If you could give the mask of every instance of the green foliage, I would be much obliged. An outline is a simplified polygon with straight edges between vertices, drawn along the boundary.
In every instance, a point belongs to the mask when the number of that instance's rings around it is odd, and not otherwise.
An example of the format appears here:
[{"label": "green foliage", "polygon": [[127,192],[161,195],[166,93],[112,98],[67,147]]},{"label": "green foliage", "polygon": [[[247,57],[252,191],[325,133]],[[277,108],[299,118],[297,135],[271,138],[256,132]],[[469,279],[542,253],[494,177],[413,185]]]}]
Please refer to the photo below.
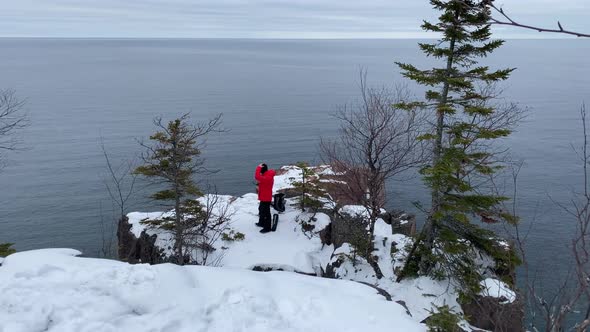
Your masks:
[{"label": "green foliage", "polygon": [[492,70],[488,67],[478,65],[480,59],[486,57],[503,44],[502,40],[492,40],[489,22],[491,13],[488,1],[462,0],[430,0],[432,7],[441,12],[437,22],[424,22],[422,27],[425,31],[439,33],[443,36],[435,43],[420,43],[419,47],[426,56],[442,60],[441,66],[428,69],[420,69],[411,64],[397,63],[405,77],[427,88],[424,101],[403,102],[396,106],[409,110],[419,108],[430,109],[436,114],[437,120],[432,132],[421,136],[421,140],[431,142],[433,147],[433,158],[430,164],[421,169],[424,182],[432,191],[432,208],[425,232],[419,240],[422,247],[418,246],[408,261],[404,275],[417,272],[428,273],[438,278],[453,278],[458,280],[465,293],[478,292],[480,276],[471,253],[474,247],[493,258],[505,268],[518,262],[513,255],[504,259],[493,245],[493,234],[470,223],[475,218],[487,223],[506,222],[514,225],[519,219],[502,209],[502,204],[509,198],[481,189],[482,179],[489,178],[502,169],[489,146],[492,141],[510,135],[511,131],[507,124],[493,120],[498,111],[492,106],[494,95],[481,88],[505,80],[514,69]]},{"label": "green foliage", "polygon": [[[489,151],[478,148],[477,141],[485,141],[505,137],[510,134],[510,129],[490,127],[486,121],[495,114],[494,108],[488,105],[492,97],[479,91],[478,86],[506,80],[513,69],[504,69],[492,71],[487,66],[477,66],[478,59],[487,56],[504,43],[500,40],[492,40],[489,22],[490,10],[487,1],[457,0],[442,1],[431,0],[432,7],[442,12],[437,23],[424,22],[422,29],[431,32],[441,32],[444,36],[436,43],[420,43],[420,48],[427,56],[445,60],[445,67],[422,70],[410,64],[398,63],[404,76],[420,84],[437,89],[427,91],[425,96],[426,102],[402,103],[405,108],[425,107],[434,109],[442,122],[437,127],[434,133],[423,135],[421,139],[435,142],[435,158],[431,164],[421,170],[425,182],[439,198],[436,202],[434,218],[440,220],[449,215],[459,220],[468,221],[470,216],[479,216],[488,221],[496,221],[508,217],[496,207],[508,198],[494,195],[483,195],[476,192],[472,178],[479,176],[490,176],[498,170]],[[443,145],[443,136],[449,139]]]},{"label": "green foliage", "polygon": [[11,243],[4,243],[0,244],[0,257],[5,257],[16,252],[16,250],[12,248],[11,247],[15,244]]},{"label": "green foliage", "polygon": [[196,140],[200,137],[199,130],[188,123],[188,116],[183,117],[169,122],[166,126],[159,124],[160,130],[149,137],[153,144],[147,148],[147,153],[143,156],[144,164],[135,169],[134,173],[168,184],[168,188],[156,192],[150,196],[155,200],[172,201],[179,200],[187,196],[202,196],[201,192],[192,179],[202,162],[199,158],[201,152],[198,147],[200,143]]},{"label": "green foliage", "polygon": [[236,232],[233,230],[228,231],[230,232],[226,232],[222,233],[222,240],[225,241],[230,242],[241,241],[245,239],[245,234],[244,234],[240,232]]},{"label": "green foliage", "polygon": [[487,255],[494,260],[494,266],[490,266],[507,284],[512,285],[511,276],[520,260],[513,247],[498,239],[492,231],[484,229],[474,224],[462,222],[448,218],[445,223],[439,224],[438,235],[433,251],[429,253],[421,253],[432,265],[431,275],[441,280],[452,278],[460,291],[460,298],[471,299],[475,295],[480,293],[482,289],[480,282],[483,278],[481,274],[483,270],[476,263],[483,255]]},{"label": "green foliage", "polygon": [[[424,246],[417,246],[415,251],[413,255],[408,255],[404,266],[397,274],[398,278],[403,277],[416,278],[419,276],[420,268],[419,264],[421,259],[427,256],[430,252],[426,251]],[[413,245],[409,243],[404,248],[406,252],[411,253]],[[414,241],[418,241],[415,238]]]},{"label": "green foliage", "polygon": [[173,231],[176,227],[175,222],[176,222],[175,218],[170,216],[165,216],[167,217],[163,217],[156,219],[145,219],[141,221],[140,222],[140,223],[149,227],[159,228],[165,230],[169,231]]},{"label": "green foliage", "polygon": [[373,240],[367,230],[368,228],[368,221],[363,217],[357,216],[344,221],[347,223],[355,226],[348,228],[347,232],[340,234],[344,236],[345,240],[351,247],[351,256],[355,262],[359,256],[368,262],[372,260],[377,262],[377,258],[374,255],[375,248],[373,242]]},{"label": "green foliage", "polygon": [[145,177],[159,186],[160,190],[152,194],[151,198],[161,201],[168,201],[173,207],[173,212],[155,220],[144,220],[142,223],[174,233],[175,244],[174,248],[176,261],[181,264],[185,264],[189,246],[198,246],[202,249],[207,245],[197,239],[208,229],[211,213],[193,198],[203,196],[193,177],[204,171],[200,148],[204,141],[204,136],[211,132],[221,131],[218,127],[220,123],[221,115],[207,122],[195,125],[190,125],[188,114],[177,119],[164,124],[160,118],[155,121],[158,131],[150,136],[150,144],[141,144],[147,150],[142,156],[143,164],[135,169],[134,173]]},{"label": "green foliage", "polygon": [[363,234],[356,234],[356,236],[351,236],[349,240],[352,250],[353,255],[362,257],[368,260],[373,258],[367,256],[372,255],[373,246],[372,241],[369,236],[363,236]]},{"label": "green foliage", "polygon": [[319,177],[313,169],[309,167],[309,164],[305,162],[299,162],[295,165],[302,170],[302,175],[301,180],[292,182],[293,187],[300,194],[297,198],[297,202],[303,212],[307,208],[314,212],[323,207],[321,199],[325,197],[326,194],[320,185]]},{"label": "green foliage", "polygon": [[432,315],[427,318],[426,323],[428,327],[429,332],[458,332],[463,331],[458,324],[464,319],[462,315],[456,312],[446,304],[442,306],[435,306],[435,310],[428,311]]},{"label": "green foliage", "polygon": [[196,200],[189,199],[180,204],[178,210],[182,216],[181,220],[177,220],[175,212],[171,210],[170,214],[166,214],[159,218],[155,219],[143,219],[140,223],[148,226],[170,231],[174,231],[178,229],[187,229],[197,227],[203,224],[208,218],[207,212],[202,204]]}]

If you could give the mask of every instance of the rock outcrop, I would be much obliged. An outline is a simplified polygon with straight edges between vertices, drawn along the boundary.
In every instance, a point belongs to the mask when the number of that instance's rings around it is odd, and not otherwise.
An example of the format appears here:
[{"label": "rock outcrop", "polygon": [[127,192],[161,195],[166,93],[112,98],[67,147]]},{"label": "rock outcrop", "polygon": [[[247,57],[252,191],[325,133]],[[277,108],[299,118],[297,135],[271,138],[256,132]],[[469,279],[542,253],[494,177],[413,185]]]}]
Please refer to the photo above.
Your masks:
[{"label": "rock outcrop", "polygon": [[416,219],[415,215],[406,213],[402,211],[395,211],[391,212],[386,212],[380,216],[385,222],[391,225],[393,234],[402,234],[408,236],[412,236],[416,235]]},{"label": "rock outcrop", "polygon": [[472,326],[491,331],[521,332],[525,330],[523,328],[524,314],[524,305],[521,296],[517,296],[516,300],[510,303],[503,297],[498,298],[487,296],[480,296],[461,306],[467,320]]},{"label": "rock outcrop", "polygon": [[323,277],[333,279],[340,279],[340,277],[337,272],[338,268],[344,263],[344,257],[332,256],[332,257],[331,261],[327,264]]},{"label": "rock outcrop", "polygon": [[128,221],[128,217],[124,216],[119,220],[117,229],[118,247],[118,258],[123,261],[133,264],[141,263],[156,264],[161,263],[166,261],[162,250],[156,246],[156,235],[148,235],[145,229],[138,238],[130,231],[132,226]]},{"label": "rock outcrop", "polygon": [[319,232],[319,236],[322,244],[325,245],[332,245],[332,223],[330,223],[323,229]]}]

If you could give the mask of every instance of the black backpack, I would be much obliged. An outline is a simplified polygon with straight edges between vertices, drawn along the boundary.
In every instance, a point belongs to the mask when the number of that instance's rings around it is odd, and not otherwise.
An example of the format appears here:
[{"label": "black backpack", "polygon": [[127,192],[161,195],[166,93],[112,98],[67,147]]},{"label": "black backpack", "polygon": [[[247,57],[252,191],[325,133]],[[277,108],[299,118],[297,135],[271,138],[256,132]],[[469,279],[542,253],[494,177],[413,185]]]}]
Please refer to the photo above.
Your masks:
[{"label": "black backpack", "polygon": [[286,208],[285,205],[285,194],[283,193],[278,193],[274,195],[273,196],[273,200],[272,207],[278,212],[284,212]]}]

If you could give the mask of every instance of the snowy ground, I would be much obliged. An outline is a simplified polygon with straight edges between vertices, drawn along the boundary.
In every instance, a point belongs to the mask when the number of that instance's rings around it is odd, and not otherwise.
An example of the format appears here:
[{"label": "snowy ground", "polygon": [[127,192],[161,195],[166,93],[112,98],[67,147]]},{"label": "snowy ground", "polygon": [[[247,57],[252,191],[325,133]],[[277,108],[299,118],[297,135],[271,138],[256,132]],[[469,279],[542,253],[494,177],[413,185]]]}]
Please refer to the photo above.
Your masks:
[{"label": "snowy ground", "polygon": [[[303,233],[299,220],[310,217],[293,206],[294,201],[288,201],[287,210],[281,215],[277,232],[261,234],[255,224],[258,220],[257,194],[247,194],[241,197],[222,196],[221,200],[232,212],[231,229],[246,235],[242,241],[218,241],[212,260],[217,267],[181,267],[168,264],[156,265],[131,265],[114,261],[74,257],[79,252],[68,249],[44,250],[18,253],[8,257],[0,268],[0,332],[27,331],[333,331],[423,331],[427,328],[419,322],[426,318],[433,306],[447,304],[459,310],[454,290],[445,282],[422,278],[395,283],[394,269],[402,264],[405,254],[404,247],[411,239],[399,234],[391,234],[391,226],[380,220],[375,227],[377,253],[384,278],[377,280],[371,267],[362,261],[344,263],[336,270],[342,279],[365,282],[380,287],[389,293],[395,301],[404,301],[412,315],[408,316],[404,308],[395,302],[388,302],[372,288],[355,282],[317,278],[289,272],[249,272],[255,266],[317,274],[339,254],[350,255],[351,248],[346,244],[334,252],[333,246],[322,245],[317,232],[330,223],[329,216],[320,213],[316,215],[314,231]],[[302,171],[290,166],[275,181],[275,191],[290,187],[293,180],[298,180]],[[162,212],[145,213],[135,212],[128,215],[136,237],[146,228],[140,220],[162,216]],[[153,230],[147,232],[158,235],[157,244],[164,249],[172,246],[170,235]],[[507,293],[501,286],[494,288],[493,280],[486,280],[489,293]],[[363,212],[357,207],[345,207],[343,211]],[[320,168],[321,173],[332,174],[330,169]]]},{"label": "snowy ground", "polygon": [[425,331],[425,327],[410,318],[399,304],[387,301],[373,289],[358,283],[305,276],[286,272],[273,272],[263,273],[237,269],[195,266],[155,265],[133,265],[109,260],[74,257],[79,252],[69,249],[48,249],[19,253],[9,256],[0,269],[0,332],[41,331],[77,332],[94,331],[237,331],[332,331],[336,332],[375,331]]},{"label": "snowy ground", "polygon": [[[254,225],[258,220],[258,200],[256,194],[248,194],[231,200],[229,196],[223,196],[225,201],[229,202],[233,215],[230,222],[232,230],[245,234],[244,240],[232,242],[220,240],[216,247],[218,248],[214,255],[222,257],[213,257],[210,261],[218,261],[220,266],[249,269],[260,265],[281,267],[286,270],[295,270],[306,273],[314,273],[329,261],[333,248],[323,248],[319,236],[310,237],[302,232],[300,224],[296,222],[296,218],[300,216],[301,212],[288,204],[285,212],[280,215],[279,224],[276,232],[265,234],[259,233],[260,228]],[[132,232],[137,236],[146,228],[139,222],[146,218],[160,217],[160,213],[132,213],[128,215],[129,221],[132,225]],[[329,217],[324,214],[318,214],[316,223],[319,230],[329,224]],[[161,237],[157,231],[149,231],[158,234],[158,245],[163,248],[170,247],[171,240],[169,236]]]},{"label": "snowy ground", "polygon": [[[346,260],[336,271],[339,277],[346,280],[362,281],[376,286],[388,292],[391,296],[393,301],[403,301],[415,320],[419,322],[427,318],[434,307],[446,304],[460,312],[460,307],[456,299],[456,293],[447,281],[436,281],[426,277],[422,277],[415,279],[407,279],[399,283],[395,282],[396,277],[393,272],[396,267],[401,268],[406,255],[405,247],[411,240],[406,236],[399,234],[391,234],[391,226],[386,224],[383,220],[378,220],[375,229],[376,254],[379,258],[379,266],[385,277],[380,279],[376,278],[373,270],[367,262],[361,258],[357,258],[358,261],[354,263],[350,260]],[[334,251],[334,259],[339,254],[350,255],[351,248],[346,244]],[[392,257],[391,252],[392,245],[397,252]]]}]

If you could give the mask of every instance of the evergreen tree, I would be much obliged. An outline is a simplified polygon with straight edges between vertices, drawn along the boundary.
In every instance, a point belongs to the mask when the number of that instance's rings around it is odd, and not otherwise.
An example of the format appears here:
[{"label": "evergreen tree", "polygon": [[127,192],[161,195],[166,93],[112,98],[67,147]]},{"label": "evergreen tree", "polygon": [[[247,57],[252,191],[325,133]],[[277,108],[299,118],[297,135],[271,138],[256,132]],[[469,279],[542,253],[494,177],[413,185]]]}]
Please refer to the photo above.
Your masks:
[{"label": "evergreen tree", "polygon": [[302,170],[301,180],[292,182],[293,187],[300,194],[297,201],[301,210],[303,211],[307,208],[314,212],[323,207],[322,198],[325,198],[326,194],[320,185],[319,177],[313,169],[309,167],[308,162],[299,162],[295,165]]},{"label": "evergreen tree", "polygon": [[411,64],[397,63],[402,70],[402,75],[428,88],[424,101],[400,103],[398,107],[410,110],[418,108],[432,109],[437,116],[433,132],[422,136],[423,140],[431,142],[433,147],[432,162],[421,170],[425,183],[431,190],[431,209],[424,227],[411,252],[399,280],[411,272],[430,273],[444,271],[444,276],[457,278],[470,291],[476,291],[479,276],[468,253],[471,244],[494,257],[500,258],[489,238],[494,235],[471,222],[473,218],[479,218],[485,222],[505,221],[514,223],[518,220],[500,207],[508,198],[478,189],[478,180],[491,176],[502,167],[495,160],[489,144],[494,140],[511,134],[510,123],[493,121],[497,111],[493,105],[493,94],[487,94],[482,87],[507,79],[513,69],[494,70],[478,64],[479,59],[487,56],[502,45],[504,41],[491,39],[489,20],[491,13],[488,1],[458,0],[431,0],[432,7],[442,13],[436,23],[424,22],[422,28],[427,31],[443,34],[437,43],[419,43],[420,48],[427,56],[443,60],[445,65],[439,68],[419,69]]},{"label": "evergreen tree", "polygon": [[174,251],[177,264],[183,264],[187,262],[187,247],[185,238],[187,231],[196,227],[203,214],[206,213],[202,206],[193,198],[203,196],[194,179],[196,175],[207,171],[204,167],[204,160],[201,156],[201,149],[204,143],[204,139],[207,134],[220,131],[221,119],[220,115],[206,122],[193,125],[189,123],[189,115],[185,115],[164,125],[161,118],[157,118],[154,122],[159,131],[149,137],[153,144],[141,144],[147,149],[142,158],[144,164],[136,168],[134,173],[146,177],[163,188],[150,196],[157,201],[173,202],[173,215],[156,220],[150,220],[148,224],[174,232],[175,238]]}]

